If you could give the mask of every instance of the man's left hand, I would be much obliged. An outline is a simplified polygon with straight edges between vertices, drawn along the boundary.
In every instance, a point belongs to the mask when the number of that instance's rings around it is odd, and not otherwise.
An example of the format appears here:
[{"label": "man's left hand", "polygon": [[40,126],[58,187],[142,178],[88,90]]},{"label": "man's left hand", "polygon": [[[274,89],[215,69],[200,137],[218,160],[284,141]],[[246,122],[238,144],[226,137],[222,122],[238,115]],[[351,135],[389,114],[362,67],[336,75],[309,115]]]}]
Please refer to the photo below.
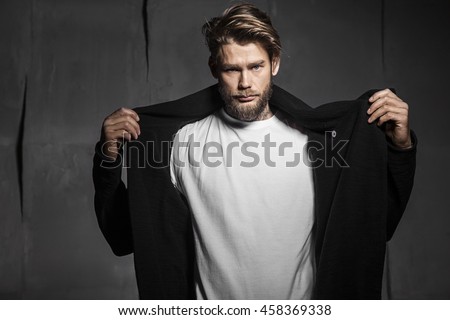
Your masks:
[{"label": "man's left hand", "polygon": [[409,126],[409,109],[408,105],[389,89],[385,89],[377,92],[370,97],[368,101],[372,103],[367,112],[370,116],[367,122],[372,123],[376,121],[378,126],[385,124],[385,132],[395,146],[404,149],[410,148],[412,145]]}]

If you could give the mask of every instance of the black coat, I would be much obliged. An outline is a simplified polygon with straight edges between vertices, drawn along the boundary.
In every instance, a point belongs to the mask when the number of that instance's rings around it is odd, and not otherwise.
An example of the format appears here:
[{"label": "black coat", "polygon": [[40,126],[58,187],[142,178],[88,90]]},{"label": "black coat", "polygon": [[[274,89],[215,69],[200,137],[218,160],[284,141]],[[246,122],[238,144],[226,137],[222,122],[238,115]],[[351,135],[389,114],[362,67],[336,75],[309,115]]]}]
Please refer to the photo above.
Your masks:
[{"label": "black coat", "polygon": [[[315,230],[316,278],[314,294],[315,299],[381,299],[381,289],[386,243],[392,236],[404,211],[412,189],[415,169],[416,139],[412,132],[414,148],[406,150],[398,149],[388,142],[384,133],[375,125],[367,124],[368,99],[375,91],[369,91],[356,100],[329,103],[314,109],[276,85],[269,105],[289,115],[306,129],[311,147],[310,154],[316,165],[313,171],[315,198]],[[93,175],[95,187],[95,209],[101,230],[116,256],[133,253],[140,299],[195,299],[194,280],[194,245],[190,213],[185,200],[171,183],[169,163],[171,142],[175,133],[185,124],[202,119],[223,106],[216,85],[178,100],[134,109],[139,114],[141,133],[138,140],[128,143],[126,148],[128,183],[127,189],[121,180],[121,155],[114,163],[106,162],[99,152],[100,148],[98,143],[94,160]]]}]

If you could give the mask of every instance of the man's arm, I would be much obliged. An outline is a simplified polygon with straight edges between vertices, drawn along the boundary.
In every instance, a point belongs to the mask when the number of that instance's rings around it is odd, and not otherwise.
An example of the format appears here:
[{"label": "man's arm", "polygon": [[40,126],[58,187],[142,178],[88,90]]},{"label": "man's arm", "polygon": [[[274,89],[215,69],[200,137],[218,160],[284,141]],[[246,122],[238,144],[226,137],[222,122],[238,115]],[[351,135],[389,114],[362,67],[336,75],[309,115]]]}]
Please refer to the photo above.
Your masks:
[{"label": "man's arm", "polygon": [[416,153],[417,139],[413,131],[410,132],[412,146],[407,149],[400,149],[388,141],[388,152],[387,156],[388,166],[388,204],[387,227],[387,242],[391,239],[397,226],[399,223],[405,209],[413,187],[416,164]]},{"label": "man's arm", "polygon": [[417,139],[415,135],[409,128],[409,105],[388,89],[375,92],[368,101],[372,103],[367,112],[369,115],[368,123],[372,123],[376,122],[378,126],[383,127],[385,132],[388,143],[388,152],[387,156],[388,168],[388,205],[387,228],[387,240],[391,239],[405,209],[411,193],[413,185],[416,163],[416,151]]},{"label": "man's arm", "polygon": [[140,129],[138,124],[139,118],[135,112],[129,109],[121,108],[106,118],[103,124],[101,137],[100,141],[96,144],[95,153],[93,161],[93,178],[95,190],[94,204],[98,222],[102,232],[114,253],[120,256],[128,254],[133,252],[132,230],[129,211],[127,190],[121,179],[122,161],[122,156],[120,147],[124,140],[130,140],[137,137],[140,133]]}]

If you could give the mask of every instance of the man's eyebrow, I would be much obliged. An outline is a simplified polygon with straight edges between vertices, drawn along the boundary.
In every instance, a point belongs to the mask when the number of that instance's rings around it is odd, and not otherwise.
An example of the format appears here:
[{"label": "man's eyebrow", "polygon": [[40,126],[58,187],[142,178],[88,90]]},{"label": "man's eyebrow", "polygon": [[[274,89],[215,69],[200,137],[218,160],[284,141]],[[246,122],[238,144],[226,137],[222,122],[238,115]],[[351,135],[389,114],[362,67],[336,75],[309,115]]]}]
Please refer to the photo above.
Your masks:
[{"label": "man's eyebrow", "polygon": [[[239,69],[242,68],[238,65],[237,64],[233,64],[223,63],[222,66],[222,68],[227,69]],[[249,67],[253,67],[259,65],[263,65],[265,62],[265,60],[260,60],[258,61],[249,63],[247,66]]]},{"label": "man's eyebrow", "polygon": [[224,68],[231,68],[236,69],[240,68],[238,65],[234,64],[229,64],[225,63],[221,66]]},{"label": "man's eyebrow", "polygon": [[263,65],[265,62],[265,60],[261,60],[259,61],[250,63],[249,65],[250,67],[259,65]]}]

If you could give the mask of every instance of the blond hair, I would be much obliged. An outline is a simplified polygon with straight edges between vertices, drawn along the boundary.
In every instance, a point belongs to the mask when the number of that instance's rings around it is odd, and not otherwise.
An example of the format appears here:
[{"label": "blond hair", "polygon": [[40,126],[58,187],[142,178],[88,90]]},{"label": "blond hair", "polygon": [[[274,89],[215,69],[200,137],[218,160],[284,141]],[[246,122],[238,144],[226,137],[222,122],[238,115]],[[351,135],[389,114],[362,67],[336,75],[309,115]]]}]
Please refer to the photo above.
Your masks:
[{"label": "blond hair", "polygon": [[256,42],[263,46],[267,52],[271,61],[275,58],[278,59],[281,53],[281,43],[279,35],[272,25],[270,17],[252,4],[245,3],[235,5],[225,10],[221,16],[212,18],[203,25],[202,30],[206,40],[206,43],[210,51],[212,62],[215,64],[220,61],[220,47],[233,41],[239,44],[244,44]]}]

